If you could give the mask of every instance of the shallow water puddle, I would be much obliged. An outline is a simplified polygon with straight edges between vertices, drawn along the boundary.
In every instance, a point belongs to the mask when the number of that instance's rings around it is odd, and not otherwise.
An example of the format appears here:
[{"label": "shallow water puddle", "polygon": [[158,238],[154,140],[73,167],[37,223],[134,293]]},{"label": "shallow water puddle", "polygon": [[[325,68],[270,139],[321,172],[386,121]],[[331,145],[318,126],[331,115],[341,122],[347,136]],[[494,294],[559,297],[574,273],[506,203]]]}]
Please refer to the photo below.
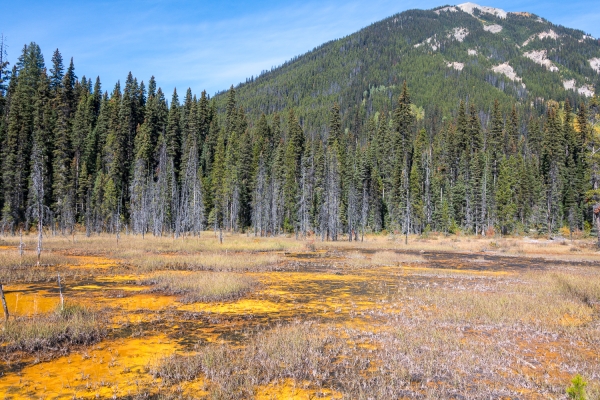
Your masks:
[{"label": "shallow water puddle", "polygon": [[[351,267],[352,260],[346,259],[342,251],[334,256],[320,252],[289,255],[294,270],[247,273],[261,281],[258,290],[234,301],[182,304],[173,296],[151,293],[152,286],[138,284],[142,275],[108,275],[67,282],[64,291],[66,300],[97,308],[110,310],[111,323],[114,333],[105,341],[51,361],[29,366],[0,378],[0,393],[6,393],[6,398],[37,397],[61,398],[84,397],[107,397],[133,395],[154,386],[146,367],[160,356],[187,351],[197,344],[221,342],[242,346],[252,333],[275,323],[285,323],[300,319],[314,319],[345,329],[373,332],[383,329],[378,323],[403,310],[401,304],[390,301],[396,293],[409,287],[422,287],[448,284],[449,280],[471,275],[483,279],[492,279],[516,273],[515,269],[501,270],[495,261],[478,256],[472,260],[460,255],[452,268],[450,256],[423,256],[434,260],[433,264],[415,265],[403,263],[393,266]],[[18,316],[52,311],[59,303],[58,288],[55,284],[11,285],[6,295],[10,311]],[[338,397],[338,393],[312,390],[308,383],[288,380],[257,388],[257,399]],[[117,264],[114,260],[77,255],[78,268],[107,269]],[[177,391],[199,397],[205,395],[205,383],[199,379],[178,385]],[[374,344],[364,342],[356,344],[361,350],[375,350]],[[565,316],[565,325],[577,323]]]},{"label": "shallow water puddle", "polygon": [[178,304],[175,297],[171,296],[149,293],[137,293],[134,291],[127,296],[112,298],[101,298],[95,299],[96,304],[102,306],[115,308],[130,312],[139,311],[145,311],[149,312],[158,311]]},{"label": "shallow water puddle", "polygon": [[97,256],[89,256],[75,255],[70,257],[77,261],[77,264],[72,266],[83,269],[87,268],[100,269],[107,269],[116,266],[118,263],[113,259]]},{"label": "shallow water puddle", "polygon": [[54,311],[60,303],[60,299],[58,289],[54,290],[45,285],[44,286],[36,285],[19,285],[11,284],[5,288],[5,296],[9,313],[14,316],[29,316]]}]

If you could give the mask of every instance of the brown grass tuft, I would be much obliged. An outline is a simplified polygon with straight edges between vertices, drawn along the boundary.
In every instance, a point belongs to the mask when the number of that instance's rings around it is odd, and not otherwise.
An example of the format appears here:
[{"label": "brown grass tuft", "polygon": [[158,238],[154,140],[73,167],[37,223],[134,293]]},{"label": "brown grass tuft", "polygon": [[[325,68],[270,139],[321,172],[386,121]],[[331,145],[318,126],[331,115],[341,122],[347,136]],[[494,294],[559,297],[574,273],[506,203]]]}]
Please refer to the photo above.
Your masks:
[{"label": "brown grass tuft", "polygon": [[179,296],[179,300],[184,303],[190,303],[204,301],[208,301],[229,300],[240,297],[255,287],[257,283],[255,279],[241,274],[209,272],[178,273],[174,271],[166,272],[156,273],[145,279],[141,280],[141,284],[150,284],[154,285],[154,290],[163,292]]},{"label": "brown grass tuft", "polygon": [[74,345],[78,345],[94,343],[106,335],[106,322],[101,314],[75,304],[66,304],[63,310],[59,309],[49,314],[41,314],[30,317],[20,317],[13,319],[9,319],[4,328],[0,333],[0,340],[3,346],[3,350],[8,353],[16,351],[32,352],[37,351],[54,351]]}]

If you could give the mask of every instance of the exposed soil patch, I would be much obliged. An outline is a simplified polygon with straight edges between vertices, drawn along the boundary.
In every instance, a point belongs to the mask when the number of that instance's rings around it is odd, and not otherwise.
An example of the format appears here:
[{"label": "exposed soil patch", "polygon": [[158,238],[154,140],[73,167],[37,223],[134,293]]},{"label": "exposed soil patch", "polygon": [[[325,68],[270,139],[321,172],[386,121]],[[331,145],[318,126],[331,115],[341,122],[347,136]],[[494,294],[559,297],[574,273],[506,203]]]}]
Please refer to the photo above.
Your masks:
[{"label": "exposed soil patch", "polygon": [[[60,292],[54,275],[59,271],[65,271],[61,289],[66,299],[102,312],[107,318],[105,339],[95,343],[74,343],[57,351],[37,351],[31,356],[15,351],[3,357],[0,391],[14,397],[92,398],[97,397],[136,398],[267,398],[293,396],[340,398],[560,398],[573,375],[580,373],[590,381],[589,394],[599,394],[600,358],[600,257],[583,246],[554,244],[557,259],[510,253],[530,251],[509,243],[472,240],[473,251],[432,251],[439,244],[422,243],[412,248],[396,242],[374,241],[350,245],[318,243],[320,247],[289,245],[241,237],[222,252],[212,249],[206,259],[189,244],[173,243],[186,249],[169,252],[166,242],[160,250],[127,249],[127,253],[95,259],[89,243],[86,256],[69,265],[46,267],[47,279],[14,281],[4,287],[12,318],[49,316],[60,302]],[[179,278],[196,277],[200,288],[203,274],[221,274],[253,282],[250,288],[231,297],[207,297],[196,293],[197,286]],[[173,259],[216,265],[226,269],[228,259],[237,265],[228,272],[210,272],[168,267]],[[158,274],[179,279],[170,283],[195,297],[188,302],[178,290],[157,289],[151,278]],[[258,254],[249,248],[272,252],[245,269],[242,260]],[[148,250],[153,268],[131,261]],[[580,249],[576,260],[560,256],[570,247]],[[446,240],[444,249],[455,244]]]}]

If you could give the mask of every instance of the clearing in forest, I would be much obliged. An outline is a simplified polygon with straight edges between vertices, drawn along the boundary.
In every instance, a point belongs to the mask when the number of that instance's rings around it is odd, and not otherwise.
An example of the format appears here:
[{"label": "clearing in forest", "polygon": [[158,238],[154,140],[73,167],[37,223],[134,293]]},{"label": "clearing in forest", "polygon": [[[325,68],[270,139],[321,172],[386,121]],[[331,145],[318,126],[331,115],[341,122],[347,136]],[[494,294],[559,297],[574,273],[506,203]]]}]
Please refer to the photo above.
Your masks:
[{"label": "clearing in forest", "polygon": [[0,276],[10,317],[1,330],[0,394],[2,398],[199,398],[457,398],[560,398],[576,373],[584,377],[590,399],[600,395],[600,255],[588,239],[570,241],[522,238],[410,237],[408,245],[395,236],[366,236],[362,242],[324,242],[283,237],[265,238],[234,234],[226,235],[222,244],[208,231],[201,236],[182,239],[122,236],[119,243],[110,235],[56,237],[46,238],[40,266],[36,266],[35,237],[24,236],[25,254],[19,255],[19,237],[0,237]]}]

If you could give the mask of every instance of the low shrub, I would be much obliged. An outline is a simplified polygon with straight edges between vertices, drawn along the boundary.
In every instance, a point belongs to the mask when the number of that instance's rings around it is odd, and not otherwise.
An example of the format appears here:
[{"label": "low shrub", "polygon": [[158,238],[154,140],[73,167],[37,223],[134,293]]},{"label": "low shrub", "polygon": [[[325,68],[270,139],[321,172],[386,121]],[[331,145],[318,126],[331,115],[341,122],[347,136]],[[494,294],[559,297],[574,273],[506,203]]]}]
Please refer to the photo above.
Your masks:
[{"label": "low shrub", "polygon": [[154,286],[154,291],[158,291],[179,296],[179,300],[184,303],[190,303],[204,301],[228,300],[240,297],[256,286],[256,280],[245,275],[232,273],[210,272],[179,273],[174,271],[156,273],[141,281],[142,284],[150,284]]},{"label": "low shrub", "polygon": [[101,313],[75,304],[66,304],[63,308],[59,308],[55,311],[47,314],[41,314],[30,317],[19,317],[11,319],[5,324],[5,329],[0,332],[0,341],[5,352],[24,351],[28,352],[63,349],[72,345],[82,345],[94,343],[107,335],[105,319]]}]

